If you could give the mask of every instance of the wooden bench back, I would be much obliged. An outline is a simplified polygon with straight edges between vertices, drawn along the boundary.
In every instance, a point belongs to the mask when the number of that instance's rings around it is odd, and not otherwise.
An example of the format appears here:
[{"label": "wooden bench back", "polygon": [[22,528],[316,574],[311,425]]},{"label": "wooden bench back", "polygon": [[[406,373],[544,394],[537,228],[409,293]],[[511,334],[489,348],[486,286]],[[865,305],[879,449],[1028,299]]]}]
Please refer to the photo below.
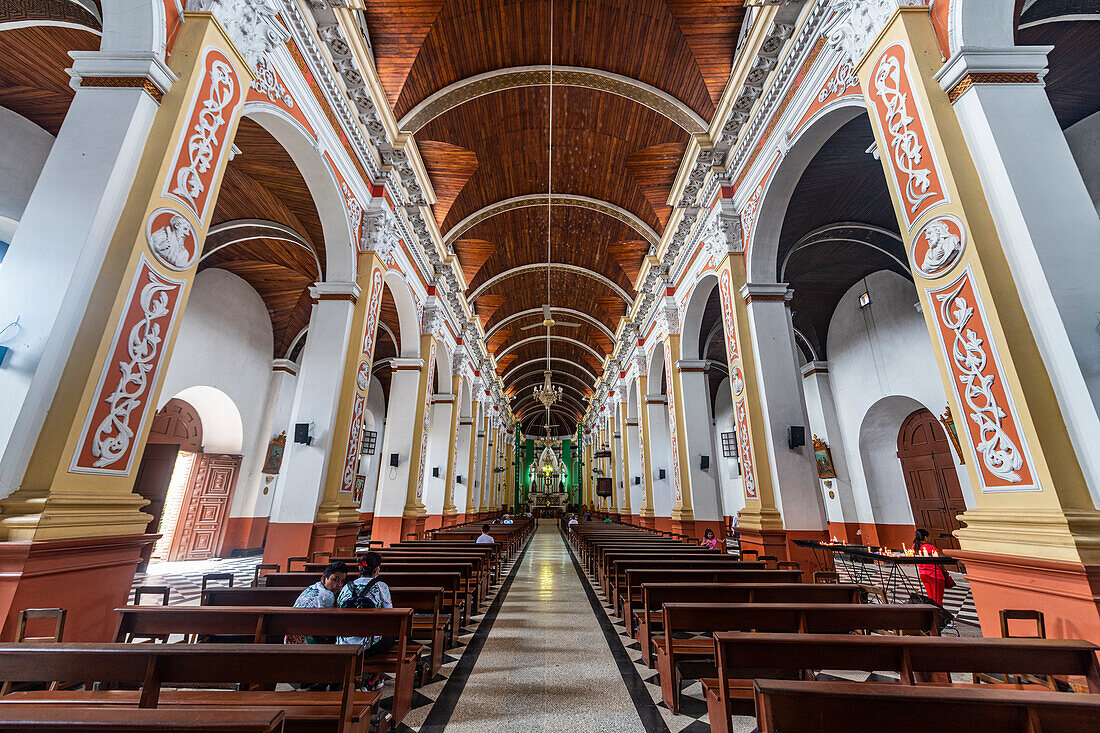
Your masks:
[{"label": "wooden bench back", "polygon": [[801,581],[801,572],[796,570],[741,569],[735,566],[704,569],[627,569],[624,580],[633,594],[643,584],[680,582],[733,583],[797,583]]},{"label": "wooden bench back", "polygon": [[1037,733],[1041,731],[1084,731],[1094,729],[1100,717],[1100,695],[1058,695],[1047,692],[909,687],[855,683],[811,682],[759,680],[755,684],[758,730],[762,733],[794,731],[801,733],[828,733],[866,728],[868,721],[873,721],[875,730],[909,731],[917,729],[948,733],[973,733],[975,728],[1000,733]]},{"label": "wooden bench back", "polygon": [[748,676],[791,678],[793,673],[826,669],[874,672],[891,671],[898,674],[903,685],[916,685],[920,677],[940,673],[994,673],[1079,676],[1086,678],[1091,692],[1100,692],[1100,670],[1097,659],[1098,647],[1090,642],[1063,640],[867,635],[732,633],[723,632],[714,634],[717,666],[721,682]]},{"label": "wooden bench back", "polygon": [[687,602],[730,603],[859,603],[861,599],[860,587],[855,584],[841,584],[819,585],[796,583],[748,583],[744,584],[724,583],[693,584],[689,583],[665,583],[653,584],[647,583],[642,585],[643,607],[650,613],[660,611],[664,603]]},{"label": "wooden bench back", "polygon": [[239,607],[180,606],[164,607],[142,607],[128,606],[116,610],[120,616],[115,638],[117,642],[124,642],[136,637],[171,634],[252,636],[255,643],[261,643],[272,637],[280,641],[287,635],[364,637],[371,636],[390,636],[396,638],[401,652],[411,634],[413,611],[409,609],[390,609],[286,608],[243,606]]},{"label": "wooden bench back", "polygon": [[665,636],[681,632],[763,631],[768,632],[824,633],[848,633],[854,631],[894,630],[906,632],[922,632],[937,633],[937,607],[932,605],[905,604],[885,605],[878,604],[768,603],[738,604],[667,603],[662,607]]},{"label": "wooden bench back", "polygon": [[167,708],[155,709],[88,707],[75,705],[53,705],[46,703],[36,704],[0,705],[0,733],[87,733],[91,731],[107,731],[115,733],[281,733],[284,729],[284,714],[281,710],[269,708],[238,710],[224,708],[178,709]]},{"label": "wooden bench back", "polygon": [[[277,587],[255,587],[257,588],[208,589],[202,596],[201,606],[249,606],[272,607],[292,607],[303,588]],[[410,608],[416,613],[433,613],[437,606],[441,608],[443,593],[442,588],[420,587],[391,587],[391,598],[395,608]]]},{"label": "wooden bench back", "polygon": [[[204,684],[243,684],[272,685],[282,682],[310,682],[345,685],[349,698],[363,651],[356,645],[277,645],[197,644],[94,644],[88,643],[24,644],[0,644],[0,680],[16,682],[101,682],[116,685],[142,685],[141,707],[155,707],[160,687]],[[162,612],[170,609],[150,608],[145,610]]]}]

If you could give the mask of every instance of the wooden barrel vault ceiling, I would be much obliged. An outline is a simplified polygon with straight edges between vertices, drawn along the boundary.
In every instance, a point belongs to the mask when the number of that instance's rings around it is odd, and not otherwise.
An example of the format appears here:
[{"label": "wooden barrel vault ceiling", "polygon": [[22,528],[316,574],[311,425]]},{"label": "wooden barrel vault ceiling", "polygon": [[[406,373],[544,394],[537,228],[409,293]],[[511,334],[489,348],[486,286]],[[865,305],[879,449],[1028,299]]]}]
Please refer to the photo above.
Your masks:
[{"label": "wooden barrel vault ceiling", "polygon": [[[548,226],[554,264],[566,265],[550,274],[550,304],[588,314],[595,322],[555,312],[555,320],[582,324],[579,328],[554,327],[550,348],[555,383],[565,387],[566,398],[554,412],[555,432],[573,431],[613,343],[605,331],[614,332],[630,305],[621,294],[636,298],[634,286],[653,236],[661,237],[672,210],[666,203],[690,136],[685,119],[710,123],[731,71],[744,12],[740,0],[553,0],[553,64],[576,69],[575,85],[566,86],[568,75],[556,76],[553,104],[553,158],[548,154],[548,86],[531,82],[530,67],[544,67],[551,62],[551,0],[372,0],[360,13],[381,82],[396,119],[416,118],[413,136],[438,198],[432,213],[464,270],[477,317],[491,337],[488,341],[525,432],[539,432],[545,415],[531,397],[547,353],[544,328],[523,329],[541,322],[547,287],[546,269],[511,271],[546,262]],[[554,194],[584,198],[580,205],[555,205],[548,221],[546,205],[509,205],[509,199],[546,194],[551,164]],[[644,103],[656,95],[667,99],[669,107],[660,111]],[[453,92],[467,85],[477,93]]]}]

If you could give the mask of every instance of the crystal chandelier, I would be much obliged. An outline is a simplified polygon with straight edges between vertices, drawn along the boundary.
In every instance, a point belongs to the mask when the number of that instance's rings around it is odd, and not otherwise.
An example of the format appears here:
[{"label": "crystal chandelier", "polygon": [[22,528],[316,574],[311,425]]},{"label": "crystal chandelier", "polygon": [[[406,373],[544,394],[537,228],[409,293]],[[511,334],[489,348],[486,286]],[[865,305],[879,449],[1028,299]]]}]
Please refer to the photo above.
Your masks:
[{"label": "crystal chandelier", "polygon": [[551,384],[551,372],[548,370],[544,370],[544,381],[542,385],[534,389],[533,395],[547,410],[562,398],[562,388]]}]

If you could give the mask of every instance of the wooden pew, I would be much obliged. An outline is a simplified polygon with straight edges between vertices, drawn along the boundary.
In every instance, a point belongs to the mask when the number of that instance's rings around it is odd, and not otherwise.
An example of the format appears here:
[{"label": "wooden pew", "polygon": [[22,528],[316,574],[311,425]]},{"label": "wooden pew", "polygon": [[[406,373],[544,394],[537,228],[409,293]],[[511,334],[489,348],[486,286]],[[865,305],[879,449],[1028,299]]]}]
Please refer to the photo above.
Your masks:
[{"label": "wooden pew", "polygon": [[162,709],[87,707],[63,705],[36,704],[0,705],[0,733],[82,733],[93,731],[112,733],[281,733],[284,729],[284,712],[271,708],[259,708],[244,710],[217,708],[184,710],[168,708]]},{"label": "wooden pew", "polygon": [[[937,634],[937,607],[932,605],[832,604],[761,603],[741,604],[667,603],[663,606],[663,635],[651,638],[656,653],[663,700],[673,712],[678,712],[682,678],[714,677],[714,643],[711,635],[715,632],[776,632],[848,634],[855,631],[868,632],[885,629],[901,632]],[[691,638],[677,638],[685,634],[706,634]]]},{"label": "wooden pew", "polygon": [[[441,588],[391,587],[391,596],[395,608],[411,608],[414,613],[411,639],[426,644],[430,650],[429,678],[439,673],[442,662],[442,654],[448,643],[450,624],[449,617],[444,616],[443,603],[443,592]],[[302,588],[278,588],[256,587],[252,588],[227,588],[209,589],[202,594],[201,606],[237,606],[292,607]]]},{"label": "wooden pew", "polygon": [[801,582],[801,572],[797,570],[742,569],[735,567],[703,569],[627,569],[623,590],[620,595],[622,602],[621,616],[624,620],[630,618],[633,612],[642,602],[641,585],[646,584],[680,582],[691,583],[721,583],[725,584],[764,583],[783,583],[788,584]]},{"label": "wooden pew", "polygon": [[[1100,666],[1097,659],[1097,646],[1089,642],[1039,639],[967,638],[869,635],[857,636],[794,634],[715,633],[714,642],[718,678],[703,679],[702,684],[713,733],[729,733],[731,715],[755,715],[752,678],[813,679],[813,673],[824,669],[868,672],[893,672],[898,674],[901,685],[953,686],[952,673],[980,674],[984,673],[1033,674],[1083,677],[1091,693],[1100,693]],[[980,689],[991,689],[996,686],[981,684]]]},{"label": "wooden pew", "polygon": [[[465,623],[469,612],[466,602],[460,574],[455,572],[407,573],[402,572],[390,573],[383,572],[380,576],[390,587],[392,596],[393,589],[400,587],[437,587],[442,589],[444,594],[443,610],[451,619],[451,644],[456,644],[463,623]],[[315,575],[300,573],[272,573],[264,576],[265,587],[291,587],[299,590],[314,582]],[[358,577],[358,573],[348,573],[348,582]]]},{"label": "wooden pew", "polygon": [[670,559],[674,557],[725,557],[738,559],[703,546],[696,546],[677,543],[676,545],[662,547],[644,546],[640,548],[624,548],[620,546],[602,547],[596,558],[596,578],[603,586],[609,574],[609,563],[615,560],[628,559],[644,560],[649,559]]},{"label": "wooden pew", "polygon": [[[367,731],[382,695],[378,692],[355,692],[355,675],[363,660],[361,648],[351,645],[285,645],[13,643],[0,645],[0,681],[23,682],[85,682],[86,689],[12,692],[0,698],[0,707],[28,704],[111,707],[180,708],[199,711],[214,707],[241,709],[272,708],[283,710],[286,733],[310,733],[325,729],[346,733]],[[340,685],[337,693],[273,689],[278,683],[299,682]],[[246,690],[164,689],[168,687],[192,687],[200,685],[245,685]],[[383,733],[389,723],[381,718],[378,733]],[[113,689],[121,686],[139,686],[136,690]],[[92,682],[98,682],[103,689],[92,689]]]},{"label": "wooden pew", "polygon": [[650,584],[642,584],[641,593],[642,599],[636,611],[631,614],[630,632],[640,644],[644,660],[653,668],[651,638],[663,630],[663,605],[667,603],[702,601],[708,603],[859,603],[861,599],[860,585],[852,584],[826,584],[819,585],[799,583],[752,584],[714,583],[666,583]]},{"label": "wooden pew", "polygon": [[755,684],[758,730],[762,733],[830,733],[868,728],[868,721],[873,721],[873,729],[901,733],[920,730],[941,733],[974,733],[975,729],[1000,733],[1081,732],[1095,729],[1100,716],[1100,695],[1000,690],[924,688],[880,684],[758,680]]},{"label": "wooden pew", "polygon": [[[362,659],[362,673],[389,673],[394,675],[395,691],[393,706],[394,723],[400,723],[410,708],[416,676],[417,661],[423,647],[410,641],[413,614],[411,609],[370,609],[308,608],[176,606],[162,607],[127,606],[116,610],[120,615],[115,638],[116,642],[127,642],[136,637],[179,634],[187,636],[253,635],[253,644],[280,643],[288,635],[363,637],[374,636],[393,636],[397,641],[389,651]],[[284,645],[288,649],[301,645]]]},{"label": "wooden pew", "polygon": [[743,561],[731,556],[704,555],[686,557],[674,555],[664,558],[616,558],[608,561],[607,589],[605,593],[615,609],[621,608],[626,578],[626,571],[631,570],[700,570],[723,569],[746,570],[765,570],[765,563],[760,561]]}]

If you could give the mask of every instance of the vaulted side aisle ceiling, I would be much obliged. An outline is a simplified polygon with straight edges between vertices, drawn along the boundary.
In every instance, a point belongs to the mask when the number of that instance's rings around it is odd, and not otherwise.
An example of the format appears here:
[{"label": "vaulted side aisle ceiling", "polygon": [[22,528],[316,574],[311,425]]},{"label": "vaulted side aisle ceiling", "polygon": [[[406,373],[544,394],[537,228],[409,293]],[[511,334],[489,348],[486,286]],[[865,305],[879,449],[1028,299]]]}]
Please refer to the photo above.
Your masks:
[{"label": "vaulted side aisle ceiling", "polygon": [[[606,331],[614,332],[636,294],[635,285],[647,251],[658,242],[671,213],[668,197],[691,135],[706,130],[729,78],[744,14],[741,0],[553,0],[553,160],[548,154],[548,65],[551,61],[551,0],[372,0],[361,13],[365,35],[394,115],[413,136],[437,194],[433,213],[445,240],[458,257],[469,286],[466,293],[490,338],[488,343],[526,432],[539,429],[544,416],[530,395],[546,363],[545,328],[522,329],[542,322],[541,305],[546,302],[546,269],[546,244],[549,225],[554,269],[550,277],[551,305],[582,312],[587,318],[554,311],[555,320],[582,324],[580,328],[554,327],[550,347],[555,383],[564,386],[567,398],[553,416],[557,433],[573,430],[613,344]],[[553,165],[554,211],[548,223],[546,197],[549,165]]]}]

